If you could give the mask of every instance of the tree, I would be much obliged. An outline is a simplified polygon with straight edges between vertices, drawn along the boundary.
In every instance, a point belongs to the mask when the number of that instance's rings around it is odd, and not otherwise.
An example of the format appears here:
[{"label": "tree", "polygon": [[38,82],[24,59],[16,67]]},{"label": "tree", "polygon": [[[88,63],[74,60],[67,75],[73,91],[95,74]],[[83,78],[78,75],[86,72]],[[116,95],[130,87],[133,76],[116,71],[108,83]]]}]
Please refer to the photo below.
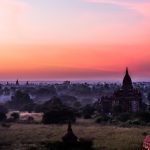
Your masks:
[{"label": "tree", "polygon": [[44,124],[57,124],[68,123],[68,121],[75,122],[76,118],[74,112],[70,110],[66,109],[62,110],[52,110],[48,112],[44,113],[42,121]]},{"label": "tree", "polygon": [[86,119],[90,119],[94,113],[95,110],[94,107],[88,104],[88,105],[85,106],[82,111],[83,117]]},{"label": "tree", "polygon": [[0,122],[5,121],[7,118],[6,114],[4,112],[0,112]]},{"label": "tree", "polygon": [[16,109],[21,110],[25,105],[29,105],[33,104],[33,102],[30,98],[29,94],[25,92],[19,90],[15,92],[14,96],[12,96],[11,101],[8,102],[8,106],[13,109]]},{"label": "tree", "polygon": [[0,104],[0,113],[6,113],[4,114],[8,113],[8,111],[7,107],[3,106],[5,105]]},{"label": "tree", "polygon": [[36,104],[32,103],[28,104],[24,104],[21,109],[21,111],[26,111],[30,113],[35,109]]},{"label": "tree", "polygon": [[71,107],[73,107],[74,103],[77,102],[77,98],[75,96],[65,95],[60,95],[61,100],[64,105]]},{"label": "tree", "polygon": [[47,87],[42,87],[38,89],[37,88],[36,94],[39,96],[45,97],[46,96],[53,96],[57,95],[57,92],[55,86],[51,85],[53,86]]},{"label": "tree", "polygon": [[50,100],[45,102],[45,103],[40,105],[36,105],[35,110],[37,112],[43,112],[44,113],[49,112],[53,110],[63,110],[64,108],[68,108],[64,105],[63,104],[60,98],[56,97],[54,97],[50,99]]},{"label": "tree", "polygon": [[69,121],[75,122],[76,118],[75,112],[71,109],[63,104],[60,98],[56,97],[52,97],[54,98],[50,98],[52,99],[46,102],[42,105],[37,105],[36,110],[36,111],[40,111],[44,113],[42,121],[44,124],[61,123],[65,123]]}]

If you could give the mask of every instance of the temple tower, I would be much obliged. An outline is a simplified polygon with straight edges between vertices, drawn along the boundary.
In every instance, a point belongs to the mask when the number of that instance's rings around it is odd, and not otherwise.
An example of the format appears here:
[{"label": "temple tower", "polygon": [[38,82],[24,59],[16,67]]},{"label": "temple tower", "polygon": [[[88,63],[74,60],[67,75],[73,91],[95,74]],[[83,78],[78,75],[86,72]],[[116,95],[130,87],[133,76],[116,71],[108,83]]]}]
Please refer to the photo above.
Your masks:
[{"label": "temple tower", "polygon": [[70,121],[68,124],[67,134],[66,132],[65,136],[62,137],[63,142],[70,143],[76,143],[78,139],[76,135],[75,137],[75,133],[74,135],[72,128],[71,123]]},{"label": "temple tower", "polygon": [[126,68],[126,71],[123,81],[122,89],[125,90],[129,90],[133,89],[133,87],[131,78],[129,74],[128,68]]}]

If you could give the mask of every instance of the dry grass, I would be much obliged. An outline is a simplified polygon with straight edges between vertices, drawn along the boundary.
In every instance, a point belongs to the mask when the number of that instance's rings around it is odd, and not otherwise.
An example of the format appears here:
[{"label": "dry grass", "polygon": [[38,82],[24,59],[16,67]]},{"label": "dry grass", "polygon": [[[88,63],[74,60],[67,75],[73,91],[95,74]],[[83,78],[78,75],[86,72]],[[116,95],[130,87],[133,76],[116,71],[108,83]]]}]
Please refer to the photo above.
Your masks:
[{"label": "dry grass", "polygon": [[[92,122],[93,121],[86,121],[80,120],[77,124],[73,125],[73,128],[74,132],[78,137],[83,138],[89,138],[94,140],[94,146],[97,148],[102,147],[106,147],[110,150],[138,150],[144,138],[143,134],[146,133],[150,133],[150,127],[130,128],[124,128],[112,126],[101,126]],[[6,129],[0,126],[0,149],[9,150],[30,150],[30,147],[34,148],[38,147],[38,149],[44,150],[44,147],[42,147],[42,143],[46,143],[50,141],[61,140],[61,138],[66,132],[66,125],[53,125],[31,124],[14,124],[10,127],[12,128]]]}]

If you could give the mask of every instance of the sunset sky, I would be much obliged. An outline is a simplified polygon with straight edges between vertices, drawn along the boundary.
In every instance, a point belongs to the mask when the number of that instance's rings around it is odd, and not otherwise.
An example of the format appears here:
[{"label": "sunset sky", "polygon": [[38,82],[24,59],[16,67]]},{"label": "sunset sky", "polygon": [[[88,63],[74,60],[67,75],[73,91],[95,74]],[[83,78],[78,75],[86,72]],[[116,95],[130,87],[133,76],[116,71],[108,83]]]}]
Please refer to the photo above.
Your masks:
[{"label": "sunset sky", "polygon": [[0,80],[13,80],[17,79],[24,80],[53,80],[68,79],[117,80],[121,80],[127,65],[134,80],[150,80],[150,0],[0,0]]}]

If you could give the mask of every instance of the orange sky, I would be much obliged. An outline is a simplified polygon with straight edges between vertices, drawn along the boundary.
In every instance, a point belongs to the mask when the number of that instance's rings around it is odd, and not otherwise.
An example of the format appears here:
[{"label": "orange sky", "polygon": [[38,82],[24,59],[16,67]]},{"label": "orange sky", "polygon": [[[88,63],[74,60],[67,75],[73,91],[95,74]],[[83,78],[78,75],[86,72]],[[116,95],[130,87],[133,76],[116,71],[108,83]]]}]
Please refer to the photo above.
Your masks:
[{"label": "orange sky", "polygon": [[0,71],[0,80],[10,80],[14,79],[29,80],[41,80],[64,79],[108,79],[112,80],[121,78],[127,65],[135,79],[149,80],[150,74],[150,27],[150,2],[146,0],[141,1],[139,0],[127,1],[119,0],[60,0],[45,0],[44,2],[40,0],[0,0]]},{"label": "orange sky", "polygon": [[[122,45],[118,46],[114,45],[83,45],[52,45],[54,46],[46,45],[32,45],[28,46],[18,45],[13,45],[11,46],[4,46],[1,48],[0,63],[1,68],[0,71],[2,79],[11,79],[15,78],[24,79],[56,79],[88,79],[112,79],[116,78],[120,79],[121,76],[124,72],[125,67],[128,66],[132,74],[136,77],[147,76],[149,75],[149,71],[145,70],[149,67],[149,62],[148,60],[150,55],[149,46],[128,46]],[[142,52],[144,47],[144,53]],[[139,71],[142,70],[142,72]]]}]

